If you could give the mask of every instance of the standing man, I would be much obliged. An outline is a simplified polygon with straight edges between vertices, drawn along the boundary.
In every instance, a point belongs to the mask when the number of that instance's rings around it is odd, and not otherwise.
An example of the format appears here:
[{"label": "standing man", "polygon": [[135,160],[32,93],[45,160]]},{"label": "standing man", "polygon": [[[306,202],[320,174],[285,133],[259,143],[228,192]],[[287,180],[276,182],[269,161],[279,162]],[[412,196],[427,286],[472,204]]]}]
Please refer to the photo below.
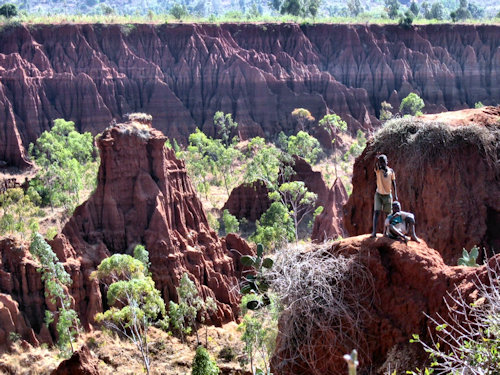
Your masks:
[{"label": "standing man", "polygon": [[394,191],[394,196],[396,200],[398,200],[395,175],[393,169],[389,168],[387,164],[387,155],[382,154],[377,157],[375,168],[377,190],[375,191],[374,202],[373,229],[371,236],[372,238],[376,238],[376,230],[379,217],[382,210],[388,215],[392,212],[392,188]]}]

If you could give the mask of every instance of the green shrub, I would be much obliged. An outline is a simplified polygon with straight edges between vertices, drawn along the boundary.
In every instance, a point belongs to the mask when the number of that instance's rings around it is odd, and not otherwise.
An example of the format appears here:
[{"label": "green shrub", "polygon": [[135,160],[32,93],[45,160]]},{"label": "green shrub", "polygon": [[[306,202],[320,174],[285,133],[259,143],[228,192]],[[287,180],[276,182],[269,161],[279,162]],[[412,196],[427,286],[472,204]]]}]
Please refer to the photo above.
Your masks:
[{"label": "green shrub", "polygon": [[464,248],[463,250],[462,257],[458,259],[458,265],[463,266],[476,267],[478,266],[477,262],[477,258],[479,254],[479,249],[476,245],[471,249],[470,253]]},{"label": "green shrub", "polygon": [[218,355],[218,359],[219,358],[226,362],[230,362],[236,358],[237,353],[233,347],[229,346],[224,346],[220,351]]},{"label": "green shrub", "polygon": [[287,207],[280,202],[273,202],[270,207],[261,217],[259,221],[257,221],[255,233],[249,238],[256,243],[262,243],[267,248],[274,248],[283,244],[294,240],[295,236],[294,222],[289,212]]},{"label": "green shrub", "polygon": [[191,375],[219,375],[219,369],[216,363],[210,356],[208,352],[204,347],[200,345],[197,349],[193,360],[192,369]]},{"label": "green shrub", "polygon": [[223,212],[223,218],[222,216],[224,227],[224,231],[226,235],[230,233],[237,233],[239,230],[239,223],[237,218],[231,214],[229,212],[226,208]]},{"label": "green shrub", "polygon": [[418,95],[414,93],[410,93],[409,95],[402,100],[400,107],[400,111],[403,115],[408,114],[413,116],[417,116],[422,114],[421,111],[424,107],[425,106],[424,102]]},{"label": "green shrub", "polygon": [[8,19],[14,17],[18,15],[18,10],[16,4],[6,3],[1,6],[0,7],[0,16],[3,16]]}]

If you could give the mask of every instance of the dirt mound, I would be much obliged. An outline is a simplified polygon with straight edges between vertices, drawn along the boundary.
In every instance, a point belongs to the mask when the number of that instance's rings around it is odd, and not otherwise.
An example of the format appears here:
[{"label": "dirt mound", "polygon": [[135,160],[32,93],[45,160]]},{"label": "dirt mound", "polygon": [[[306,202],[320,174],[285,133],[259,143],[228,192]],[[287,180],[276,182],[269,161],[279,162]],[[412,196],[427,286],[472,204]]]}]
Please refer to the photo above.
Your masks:
[{"label": "dirt mound", "polygon": [[472,123],[486,125],[498,126],[500,119],[500,106],[487,106],[482,108],[466,109],[457,111],[443,112],[435,114],[426,114],[419,117],[420,120],[431,122],[442,122],[452,126],[460,126],[467,125]]},{"label": "dirt mound", "polygon": [[[373,171],[376,154],[385,153],[396,175],[399,199],[403,210],[413,212],[416,218],[417,233],[432,247],[440,251],[447,264],[454,265],[461,254],[463,247],[469,249],[475,245],[486,248],[488,252],[500,250],[500,184],[500,166],[499,161],[500,127],[496,125],[451,125],[414,119],[402,119],[389,122],[378,132],[355,162],[353,176],[353,192],[344,208],[345,219],[343,224],[350,235],[370,233],[372,228],[373,198],[376,185]],[[455,114],[447,112],[446,117],[452,118]],[[377,230],[382,231],[382,219]],[[487,107],[482,113],[487,113],[491,107]]]},{"label": "dirt mound", "polygon": [[[414,242],[404,243],[385,238],[372,239],[365,235],[317,246],[326,248],[332,257],[344,256],[352,259],[356,266],[351,269],[363,269],[370,280],[359,280],[358,284],[363,286],[363,291],[345,290],[340,295],[348,301],[349,295],[359,292],[368,297],[361,300],[363,305],[361,309],[356,309],[349,314],[349,306],[339,304],[345,308],[339,311],[338,319],[344,323],[336,327],[318,327],[317,331],[308,341],[310,346],[306,347],[298,343],[296,348],[286,348],[280,347],[281,340],[278,336],[278,349],[273,359],[273,370],[281,375],[292,374],[338,374],[347,373],[347,367],[342,355],[352,352],[354,346],[360,354],[359,373],[387,373],[378,370],[383,364],[391,350],[410,351],[415,344],[408,344],[413,334],[420,334],[425,341],[429,338],[428,329],[432,325],[423,312],[435,318],[438,313],[447,318],[447,309],[443,298],[449,293],[455,294],[457,287],[466,299],[473,294],[474,290],[472,282],[477,277],[484,281],[487,273],[485,267],[450,267],[445,265],[439,253],[429,247],[424,243],[418,244]],[[425,353],[415,353],[417,360],[413,365],[422,365],[417,361],[420,355],[425,358]],[[280,319],[280,327],[284,326],[285,312]],[[300,357],[310,358],[308,362],[300,359]],[[339,288],[339,285],[331,285],[332,289]],[[358,275],[350,275],[354,281]],[[366,290],[366,285],[371,285],[370,290]],[[398,371],[411,369],[402,367]],[[498,255],[495,260],[500,261]],[[491,264],[496,263],[493,258]],[[319,248],[308,249],[313,251]]]},{"label": "dirt mound", "polygon": [[61,362],[57,368],[51,372],[51,375],[99,375],[98,364],[98,359],[93,355],[88,347],[84,345],[69,358]]},{"label": "dirt mound", "polygon": [[[264,212],[270,207],[271,201],[268,196],[269,191],[265,184],[261,181],[257,181],[250,184],[244,183],[233,189],[228,199],[222,209],[228,209],[228,211],[239,219],[245,218],[251,221],[255,221],[259,219]],[[314,171],[309,163],[302,158],[295,156],[292,168],[295,173],[291,177],[291,181],[303,181],[308,190],[318,195],[316,206],[323,205],[327,202],[329,194],[328,188],[320,172]]]}]

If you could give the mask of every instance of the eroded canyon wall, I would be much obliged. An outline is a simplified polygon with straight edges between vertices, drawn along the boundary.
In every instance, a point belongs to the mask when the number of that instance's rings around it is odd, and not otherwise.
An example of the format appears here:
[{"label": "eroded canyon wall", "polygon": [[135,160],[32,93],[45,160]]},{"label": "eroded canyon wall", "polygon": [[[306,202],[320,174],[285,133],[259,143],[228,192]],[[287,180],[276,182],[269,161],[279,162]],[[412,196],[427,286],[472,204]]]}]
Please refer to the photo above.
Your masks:
[{"label": "eroded canyon wall", "polygon": [[240,134],[243,138],[275,135],[281,130],[292,132],[291,110],[300,107],[308,108],[316,119],[334,110],[348,122],[352,130],[362,127],[369,130],[378,125],[376,117],[381,102],[385,99],[397,107],[402,98],[413,90],[423,97],[429,111],[469,107],[479,100],[488,105],[500,102],[500,30],[499,26],[471,25],[425,25],[405,30],[395,25],[324,25],[270,24],[186,24],[134,25],[39,25],[4,27],[0,32],[0,160],[21,167],[26,165],[25,148],[58,118],[75,121],[79,129],[97,134],[114,118],[120,120],[125,113],[138,111],[151,113],[158,128],[168,136],[184,140],[197,126],[214,135],[212,117],[217,110],[233,114],[240,125]]}]

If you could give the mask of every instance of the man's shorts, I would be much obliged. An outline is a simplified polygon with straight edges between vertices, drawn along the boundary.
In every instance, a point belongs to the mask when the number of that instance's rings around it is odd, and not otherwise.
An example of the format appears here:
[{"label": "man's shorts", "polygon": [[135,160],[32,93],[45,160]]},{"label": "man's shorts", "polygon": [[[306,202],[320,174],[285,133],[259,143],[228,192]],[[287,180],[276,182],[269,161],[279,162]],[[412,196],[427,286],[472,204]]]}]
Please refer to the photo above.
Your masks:
[{"label": "man's shorts", "polygon": [[377,211],[383,211],[387,214],[390,214],[392,211],[392,194],[384,195],[377,192],[375,192],[374,201],[374,210]]}]

